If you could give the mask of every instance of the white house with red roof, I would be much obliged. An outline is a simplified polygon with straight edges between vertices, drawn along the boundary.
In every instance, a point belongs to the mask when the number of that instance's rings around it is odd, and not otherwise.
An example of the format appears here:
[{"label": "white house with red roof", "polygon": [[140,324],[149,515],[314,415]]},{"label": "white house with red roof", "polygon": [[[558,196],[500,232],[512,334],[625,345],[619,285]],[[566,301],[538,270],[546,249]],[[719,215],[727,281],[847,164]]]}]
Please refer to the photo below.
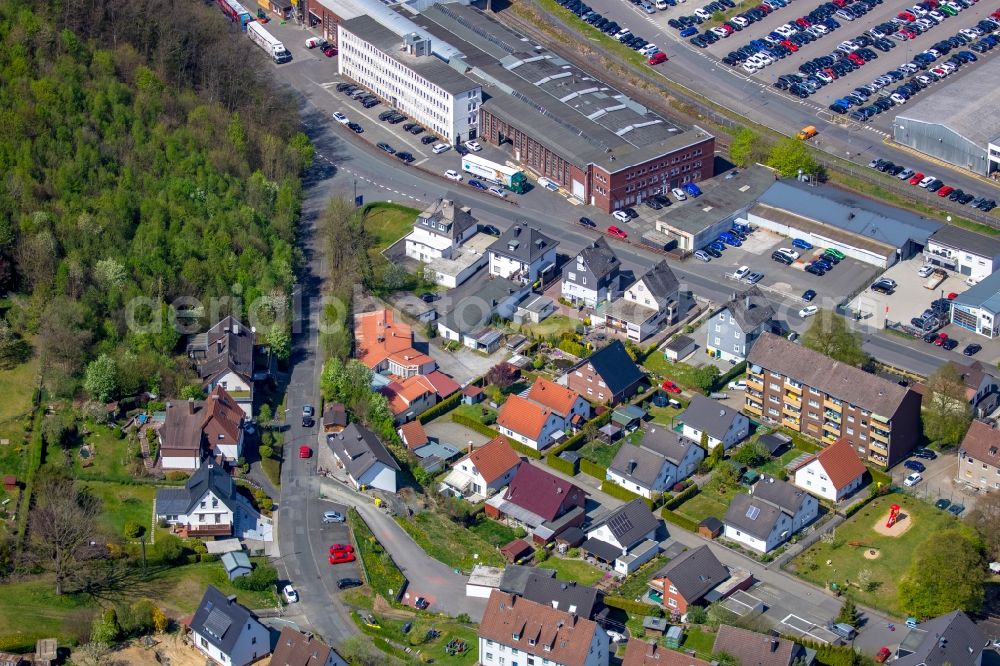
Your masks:
[{"label": "white house with red roof", "polygon": [[442,482],[440,491],[476,502],[489,497],[510,483],[522,460],[503,436],[494,439],[455,462],[451,471]]},{"label": "white house with red roof", "polygon": [[564,436],[567,429],[575,429],[590,417],[591,405],[577,392],[539,377],[524,397],[512,394],[500,409],[497,420],[500,433],[536,450],[542,450]]},{"label": "white house with red roof", "polygon": [[166,470],[197,470],[205,458],[233,463],[243,455],[245,413],[241,407],[221,386],[216,385],[205,400],[167,401],[164,423],[158,432],[162,468]]},{"label": "white house with red roof", "polygon": [[840,501],[862,486],[866,468],[856,454],[848,440],[842,438],[806,460],[794,470],[794,485],[816,496],[833,501]]}]

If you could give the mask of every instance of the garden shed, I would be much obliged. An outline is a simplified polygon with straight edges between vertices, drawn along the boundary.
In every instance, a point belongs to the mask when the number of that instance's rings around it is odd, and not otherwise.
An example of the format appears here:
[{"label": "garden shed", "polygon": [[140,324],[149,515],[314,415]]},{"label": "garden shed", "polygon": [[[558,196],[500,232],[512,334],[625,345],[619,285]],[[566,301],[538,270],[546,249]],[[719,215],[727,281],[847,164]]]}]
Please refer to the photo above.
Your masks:
[{"label": "garden shed", "polygon": [[248,575],[252,572],[252,565],[246,553],[241,551],[229,552],[223,554],[220,559],[230,581],[235,580],[236,578]]}]

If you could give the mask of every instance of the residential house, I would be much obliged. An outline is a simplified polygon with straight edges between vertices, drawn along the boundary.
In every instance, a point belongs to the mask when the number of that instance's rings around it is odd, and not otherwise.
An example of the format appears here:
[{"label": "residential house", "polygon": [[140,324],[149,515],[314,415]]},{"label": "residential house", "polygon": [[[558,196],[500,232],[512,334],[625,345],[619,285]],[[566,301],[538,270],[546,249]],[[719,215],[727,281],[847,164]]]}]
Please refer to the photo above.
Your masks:
[{"label": "residential house", "polygon": [[623,575],[630,574],[659,553],[657,534],[661,524],[642,499],[635,499],[613,511],[587,531],[587,540],[580,546],[582,550],[607,563],[613,563],[616,572]]},{"label": "residential house", "polygon": [[818,515],[818,503],[815,497],[787,482],[770,476],[764,476],[751,488],[749,494],[739,493],[733,497],[724,519],[724,536],[757,551],[765,554],[784,543],[794,534],[813,521]]},{"label": "residential house", "polygon": [[857,456],[853,448],[847,440],[842,438],[802,462],[793,472],[793,481],[794,485],[821,498],[836,502],[850,495],[862,486],[867,469]]},{"label": "residential house", "polygon": [[210,584],[191,620],[190,627],[193,645],[214,662],[228,666],[246,666],[270,653],[270,635],[268,629],[258,621],[251,611],[238,603],[235,595],[226,596]]},{"label": "residential house", "polygon": [[440,490],[471,501],[479,501],[483,498],[491,497],[502,488],[510,483],[522,461],[505,437],[499,436],[455,462],[452,469],[443,481]]},{"label": "residential house", "polygon": [[157,520],[162,520],[185,536],[196,537],[224,537],[233,536],[241,538],[268,541],[272,540],[272,528],[270,520],[261,516],[237,490],[230,475],[220,466],[208,463],[194,472],[183,488],[161,488],[156,491],[155,510]]},{"label": "residential house", "polygon": [[559,381],[593,402],[616,405],[631,398],[645,379],[645,375],[628,354],[621,341],[616,340],[571,367]]},{"label": "residential house", "polygon": [[674,615],[683,615],[694,605],[704,606],[725,597],[739,589],[746,589],[754,582],[749,572],[738,570],[732,571],[718,560],[706,544],[686,551],[653,574],[648,583],[651,598],[657,601]]},{"label": "residential house", "polygon": [[682,360],[692,354],[696,349],[697,345],[693,338],[685,335],[676,335],[662,346],[662,350],[666,359],[675,362]]},{"label": "residential house", "polygon": [[[961,365],[952,361],[947,362],[954,367],[961,379],[965,388],[965,398],[972,407],[974,418],[982,419],[987,417],[1000,407],[1000,382],[994,374],[992,370],[979,361],[975,361],[966,366]],[[914,385],[914,390],[922,395],[927,395],[927,386],[921,382]]]},{"label": "residential house", "polygon": [[211,459],[220,464],[224,462],[233,463],[243,456],[243,447],[245,427],[245,413],[234,399],[218,384],[205,400],[167,401],[165,408],[166,413],[163,425],[157,432],[160,448],[161,464],[164,470],[197,470],[205,458]]},{"label": "residential house", "polygon": [[709,662],[681,652],[664,647],[655,642],[650,642],[634,639],[628,642],[624,657],[620,666],[710,666]]},{"label": "residential house", "polygon": [[497,423],[502,434],[536,450],[542,450],[565,435],[566,430],[580,427],[590,417],[590,404],[577,392],[540,377],[524,397],[513,395],[509,396],[499,411]]},{"label": "residential house", "polygon": [[218,386],[226,390],[241,408],[247,419],[253,419],[254,383],[268,377],[268,368],[255,372],[254,360],[255,348],[254,342],[255,334],[254,330],[245,326],[232,316],[226,316],[204,334],[194,335],[187,347],[187,355],[194,363],[205,391],[211,392]]},{"label": "residential house", "polygon": [[430,440],[419,420],[415,420],[407,423],[396,430],[401,440],[408,450],[414,451],[430,443]]},{"label": "residential house", "polygon": [[816,438],[828,445],[845,437],[863,461],[889,468],[907,457],[919,439],[920,427],[920,396],[913,390],[835,360],[779,336],[765,332],[758,338],[748,357],[744,412]]},{"label": "residential house", "polygon": [[446,199],[439,199],[419,214],[414,222],[413,229],[405,238],[405,255],[419,262],[428,263],[435,259],[452,257],[459,246],[478,232],[478,221],[473,216],[469,207],[457,207],[453,201]]},{"label": "residential house", "polygon": [[585,518],[584,509],[586,494],[582,489],[565,480],[526,462],[522,462],[518,467],[505,492],[495,494],[487,500],[484,508],[487,516],[510,524],[521,525],[530,531],[535,543],[546,543],[568,528],[581,526]]},{"label": "residential house", "polygon": [[525,662],[539,664],[544,661],[562,666],[607,666],[609,659],[609,639],[607,633],[593,621],[569,612],[494,589],[491,594],[479,628],[478,663],[484,666],[512,666],[523,658]]},{"label": "residential house", "polygon": [[318,639],[312,633],[303,633],[287,627],[283,627],[270,661],[270,666],[349,666],[347,662],[334,650]]},{"label": "residential house", "polygon": [[375,373],[386,374],[402,380],[419,375],[427,374],[435,370],[437,365],[432,357],[414,348],[414,339],[411,327],[404,323],[395,321],[394,311],[385,309],[355,315],[355,356]]},{"label": "residential house", "polygon": [[523,283],[484,274],[466,283],[461,289],[464,295],[453,297],[450,309],[437,320],[437,332],[444,340],[457,341],[473,350],[492,353],[498,349],[502,340],[502,334],[486,325],[496,315],[503,319],[512,319],[518,305],[531,290],[530,283]]},{"label": "residential house", "polygon": [[758,337],[764,332],[773,330],[775,311],[767,299],[757,286],[753,286],[741,293],[734,293],[732,298],[707,322],[707,336],[706,345],[708,353],[714,357],[730,361],[739,362],[744,360]]},{"label": "residential house", "polygon": [[557,308],[556,304],[550,297],[528,293],[518,304],[512,320],[517,324],[539,323],[556,312]]},{"label": "residential house", "polygon": [[695,393],[686,409],[677,418],[683,425],[682,436],[697,442],[702,442],[703,435],[707,436],[707,445],[709,451],[722,443],[724,451],[730,449],[749,435],[749,419],[737,410],[730,408],[719,402]]},{"label": "residential house", "polygon": [[992,237],[964,229],[955,225],[947,224],[942,226],[929,237],[923,251],[925,261],[936,266],[952,271],[964,277],[971,277],[978,281],[989,276],[1000,267],[1000,241]]},{"label": "residential house", "polygon": [[561,296],[574,304],[581,304],[592,308],[603,302],[616,300],[620,291],[620,261],[602,236],[583,248],[573,261],[569,262],[563,269],[561,288]]},{"label": "residential house", "polygon": [[668,490],[694,473],[705,456],[705,451],[695,442],[679,435],[667,428],[653,428],[646,431],[638,446],[622,445],[608,469],[606,478],[636,494],[649,499]]},{"label": "residential house", "polygon": [[725,625],[721,625],[717,631],[712,654],[723,652],[732,655],[740,664],[758,666],[791,666],[798,659],[806,659],[806,652],[803,647],[791,641],[768,634],[762,634],[745,629]]},{"label": "residential house", "polygon": [[433,387],[424,375],[417,375],[401,381],[393,381],[381,388],[380,392],[386,396],[397,425],[413,420],[420,414],[437,403],[438,397]]},{"label": "residential house", "polygon": [[989,638],[965,613],[959,610],[929,620],[907,630],[894,654],[895,658],[891,663],[895,666],[955,666],[962,663],[971,666],[981,666],[985,663],[993,663],[995,656],[991,650],[992,661],[984,656],[990,644]]},{"label": "residential house", "polygon": [[533,284],[541,275],[556,267],[556,248],[560,243],[544,234],[538,229],[519,222],[508,228],[489,248],[489,271],[490,275],[513,280],[521,284]]},{"label": "residential house", "polygon": [[322,424],[324,432],[329,433],[340,432],[348,425],[346,407],[340,403],[327,403],[323,409]]},{"label": "residential house", "polygon": [[591,620],[599,620],[604,614],[603,595],[594,587],[561,580],[547,574],[531,572],[528,576],[520,595],[529,600]]},{"label": "residential house", "polygon": [[1000,489],[1000,431],[995,427],[982,421],[973,420],[959,448],[956,480],[968,484],[985,491]]},{"label": "residential house", "polygon": [[596,325],[605,325],[611,331],[619,332],[634,342],[641,342],[658,331],[661,325],[674,323],[689,310],[691,301],[689,293],[681,295],[679,282],[665,260],[661,260],[625,290],[622,298],[597,306],[591,318]]},{"label": "residential house", "polygon": [[366,428],[355,423],[351,423],[341,432],[327,435],[327,442],[337,461],[347,472],[353,485],[357,488],[364,486],[376,488],[389,492],[397,492],[397,474],[401,469],[396,461],[374,433]]}]

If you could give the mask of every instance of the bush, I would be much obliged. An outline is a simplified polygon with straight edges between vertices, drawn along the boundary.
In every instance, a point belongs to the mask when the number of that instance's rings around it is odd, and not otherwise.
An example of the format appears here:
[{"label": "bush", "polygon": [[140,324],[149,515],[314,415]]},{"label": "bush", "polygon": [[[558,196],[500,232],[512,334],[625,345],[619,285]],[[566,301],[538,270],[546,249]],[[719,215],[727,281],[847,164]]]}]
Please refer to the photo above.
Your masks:
[{"label": "bush", "polygon": [[130,638],[148,634],[154,627],[153,615],[156,608],[150,600],[142,599],[130,605],[120,604],[116,610],[122,638]]},{"label": "bush", "polygon": [[695,484],[693,484],[669,500],[664,504],[664,508],[672,511],[689,499],[698,494],[700,488]]},{"label": "bush", "polygon": [[622,610],[630,615],[638,617],[650,616],[663,617],[663,610],[642,602],[638,602],[628,598],[616,596],[605,596],[604,601],[605,605]]},{"label": "bush", "polygon": [[266,564],[258,564],[253,569],[250,574],[236,578],[233,582],[233,586],[240,590],[255,591],[265,591],[272,588],[277,582],[278,576],[277,570],[273,566]]},{"label": "bush", "polygon": [[555,453],[550,453],[546,458],[546,464],[558,471],[569,476],[574,476],[577,472],[572,463],[559,457]]},{"label": "bush", "polygon": [[113,609],[108,609],[102,614],[94,619],[91,631],[91,641],[111,645],[115,644],[118,640],[121,634],[121,629],[118,622],[116,611]]},{"label": "bush", "polygon": [[580,471],[603,482],[607,476],[607,468],[597,464],[590,460],[585,458],[580,458]]},{"label": "bush", "polygon": [[687,613],[687,622],[691,624],[701,625],[706,623],[708,619],[708,614],[705,608],[700,606],[689,606]]},{"label": "bush", "polygon": [[260,458],[263,460],[269,459],[273,457],[274,451],[272,447],[268,445],[260,445],[259,449]]},{"label": "bush", "polygon": [[169,534],[158,538],[152,548],[152,559],[167,564],[174,564],[181,560],[185,552],[184,544],[180,538],[173,534]]},{"label": "bush", "polygon": [[183,481],[187,480],[190,476],[190,474],[185,472],[179,471],[169,471],[165,472],[165,476],[166,480],[171,481]]},{"label": "bush", "polygon": [[667,522],[675,525],[693,533],[697,533],[698,529],[698,525],[692,520],[678,514],[671,510],[665,508],[661,513],[662,518]]}]

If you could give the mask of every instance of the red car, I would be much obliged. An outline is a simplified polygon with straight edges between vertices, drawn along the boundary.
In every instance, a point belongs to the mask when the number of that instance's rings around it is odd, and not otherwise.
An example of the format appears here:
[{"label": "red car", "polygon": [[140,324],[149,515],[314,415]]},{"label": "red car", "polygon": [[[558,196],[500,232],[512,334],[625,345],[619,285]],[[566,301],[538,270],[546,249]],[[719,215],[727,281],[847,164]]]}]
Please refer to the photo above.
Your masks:
[{"label": "red car", "polygon": [[312,449],[307,446],[300,446],[299,451],[299,457],[306,459],[312,457]]},{"label": "red car", "polygon": [[934,346],[942,346],[947,339],[948,339],[948,335],[945,333],[939,333],[938,337],[934,341]]},{"label": "red car", "polygon": [[916,172],[908,181],[910,185],[916,185],[926,176],[920,172]]},{"label": "red car", "polygon": [[665,380],[661,385],[662,389],[670,393],[677,394],[681,394],[681,388],[672,381],[670,380]]},{"label": "red car", "polygon": [[888,660],[891,655],[891,652],[888,647],[882,646],[875,656],[873,660],[877,663],[884,663]]},{"label": "red car", "polygon": [[912,13],[906,11],[898,13],[897,17],[903,20],[908,22],[912,22],[916,20],[916,17]]},{"label": "red car", "polygon": [[333,565],[355,561],[356,558],[353,552],[345,550],[332,552],[328,559],[329,563]]},{"label": "red car", "polygon": [[795,43],[788,40],[783,40],[779,43],[783,46],[793,52],[797,52],[799,48]]},{"label": "red car", "polygon": [[333,555],[338,552],[353,552],[354,550],[353,546],[349,544],[334,544],[329,547],[329,554]]},{"label": "red car", "polygon": [[652,66],[660,64],[667,61],[667,55],[662,52],[657,52],[649,57],[647,61],[648,65]]},{"label": "red car", "polygon": [[937,192],[937,196],[941,197],[945,197],[951,194],[954,190],[954,188],[946,185],[940,188]]},{"label": "red car", "polygon": [[628,237],[627,233],[622,230],[616,226],[612,225],[607,228],[607,233],[616,237],[624,239]]},{"label": "red car", "polygon": [[855,53],[847,54],[848,59],[852,61],[855,65],[861,66],[865,64],[865,60]]}]

